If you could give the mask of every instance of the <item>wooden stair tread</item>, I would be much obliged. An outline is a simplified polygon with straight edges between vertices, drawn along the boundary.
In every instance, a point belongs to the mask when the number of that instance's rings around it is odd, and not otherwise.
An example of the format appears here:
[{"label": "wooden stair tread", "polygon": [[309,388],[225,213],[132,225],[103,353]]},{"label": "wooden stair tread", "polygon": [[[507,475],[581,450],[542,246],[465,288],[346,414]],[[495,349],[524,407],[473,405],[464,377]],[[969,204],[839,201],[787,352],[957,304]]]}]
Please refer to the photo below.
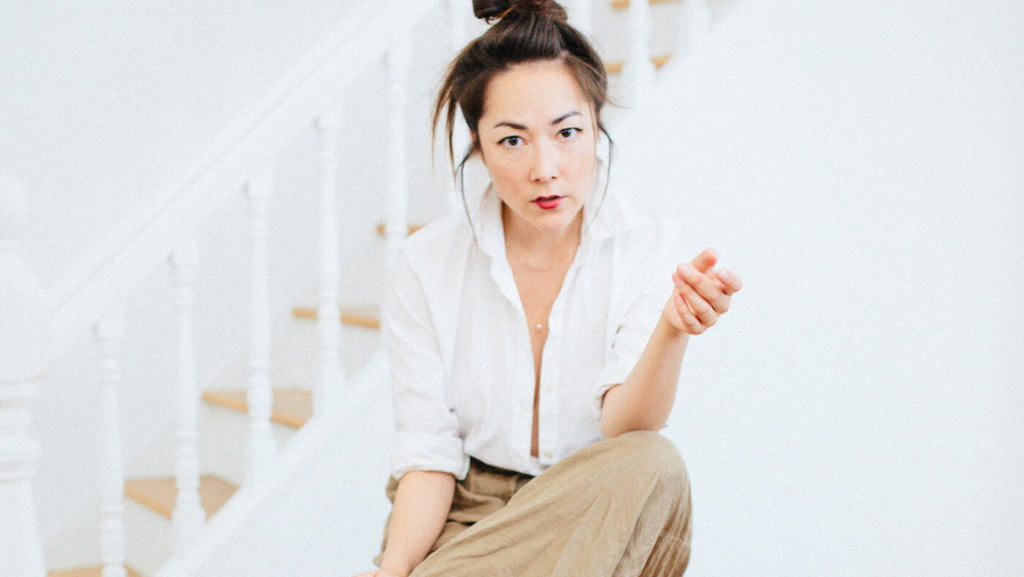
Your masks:
[{"label": "wooden stair tread", "polygon": [[[93,567],[57,570],[49,571],[47,574],[48,577],[102,577],[102,566]],[[130,567],[126,566],[127,577],[142,577],[142,575]]]},{"label": "wooden stair tread", "polygon": [[[341,313],[340,320],[343,324],[365,328],[376,329],[380,329],[380,317],[379,310],[375,307],[358,307],[356,308],[343,308]],[[293,309],[293,316],[305,319],[318,319],[318,309],[311,307],[297,307]]]},{"label": "wooden stair tread", "polygon": [[[129,497],[170,520],[176,502],[177,490],[173,477],[164,479],[150,479],[130,480],[125,483],[125,494]],[[202,506],[208,519],[214,515],[230,498],[237,491],[238,487],[227,481],[212,475],[203,475],[200,479],[199,493]]]},{"label": "wooden stair tread", "polygon": [[[312,393],[306,390],[298,389],[274,389],[271,420],[273,422],[298,429],[305,425],[312,416]],[[202,399],[209,403],[244,413],[248,413],[247,393],[245,389],[232,390],[210,391],[203,392]]]},{"label": "wooden stair tread", "polygon": [[[625,61],[618,61],[614,62],[606,63],[606,70],[608,74],[617,74],[621,73],[625,65]],[[652,62],[656,68],[660,68],[666,64],[672,56],[670,55],[660,55],[651,57]]]},{"label": "wooden stair tread", "polygon": [[[610,3],[613,9],[628,9],[631,0],[614,0]],[[675,0],[649,0],[649,4],[655,4],[667,2]]]},{"label": "wooden stair tread", "polygon": [[[423,228],[424,225],[408,224],[408,230],[407,234],[411,235],[412,234]],[[382,223],[377,225],[376,231],[379,236],[386,236],[386,224]]]}]

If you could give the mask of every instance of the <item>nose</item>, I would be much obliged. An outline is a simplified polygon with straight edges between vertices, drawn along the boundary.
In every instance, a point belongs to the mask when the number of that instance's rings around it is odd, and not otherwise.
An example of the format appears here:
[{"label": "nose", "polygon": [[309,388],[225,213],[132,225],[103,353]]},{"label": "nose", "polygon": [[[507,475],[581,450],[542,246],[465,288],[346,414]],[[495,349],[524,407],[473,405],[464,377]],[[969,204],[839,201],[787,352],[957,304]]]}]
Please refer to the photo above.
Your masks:
[{"label": "nose", "polygon": [[560,155],[558,150],[554,143],[548,142],[542,139],[534,148],[530,178],[534,181],[544,183],[558,178],[559,174],[559,167]]}]

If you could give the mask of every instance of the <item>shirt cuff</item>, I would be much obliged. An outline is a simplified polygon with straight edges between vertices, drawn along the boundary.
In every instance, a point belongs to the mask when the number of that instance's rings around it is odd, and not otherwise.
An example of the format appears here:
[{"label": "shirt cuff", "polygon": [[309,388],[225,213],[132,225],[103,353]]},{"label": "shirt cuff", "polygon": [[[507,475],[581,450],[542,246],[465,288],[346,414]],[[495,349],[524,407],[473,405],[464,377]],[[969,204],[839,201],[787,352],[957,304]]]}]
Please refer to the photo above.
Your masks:
[{"label": "shirt cuff", "polygon": [[597,381],[598,385],[596,390],[594,399],[595,405],[600,413],[604,394],[611,388],[624,382],[636,364],[636,360],[629,361],[620,359],[611,362],[604,367]]},{"label": "shirt cuff", "polygon": [[460,480],[465,478],[469,469],[470,459],[464,452],[462,439],[457,437],[442,437],[418,434],[399,434],[396,439],[396,450],[393,464],[392,475],[397,481],[408,471],[429,471],[450,473]]}]

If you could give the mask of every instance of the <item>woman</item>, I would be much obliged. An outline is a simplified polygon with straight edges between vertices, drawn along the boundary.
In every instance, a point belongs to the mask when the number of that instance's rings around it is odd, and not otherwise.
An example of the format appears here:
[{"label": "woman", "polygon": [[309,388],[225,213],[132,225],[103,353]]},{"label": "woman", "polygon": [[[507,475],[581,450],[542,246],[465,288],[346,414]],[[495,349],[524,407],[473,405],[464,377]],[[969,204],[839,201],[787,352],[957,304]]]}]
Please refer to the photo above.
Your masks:
[{"label": "woman", "polygon": [[474,207],[426,227],[408,240],[392,269],[392,292],[385,307],[386,338],[391,365],[397,430],[395,468],[387,491],[394,504],[377,570],[359,577],[519,575],[682,575],[689,558],[690,516],[688,480],[675,446],[656,433],[669,418],[687,339],[713,325],[741,284],[738,276],[716,267],[716,253],[707,249],[690,263],[672,267],[673,234],[667,226],[616,197],[597,153],[608,80],[603,64],[584,37],[567,24],[564,9],[550,0],[516,0],[482,15],[499,21],[457,56],[439,93],[434,122],[445,116],[450,155],[455,108],[461,108],[473,141],[463,161],[479,156],[492,182]]}]

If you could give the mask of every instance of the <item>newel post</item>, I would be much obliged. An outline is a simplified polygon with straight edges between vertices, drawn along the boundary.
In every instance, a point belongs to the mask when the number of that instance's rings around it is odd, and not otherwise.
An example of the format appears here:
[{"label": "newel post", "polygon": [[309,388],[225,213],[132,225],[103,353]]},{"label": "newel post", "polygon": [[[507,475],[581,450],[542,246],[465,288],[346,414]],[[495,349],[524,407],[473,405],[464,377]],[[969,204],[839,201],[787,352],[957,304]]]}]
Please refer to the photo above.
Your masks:
[{"label": "newel post", "polygon": [[20,185],[0,171],[0,520],[0,575],[43,577],[45,573],[42,551],[34,510],[32,483],[40,444],[28,434],[31,402],[39,395],[39,384],[47,368],[49,357],[49,336],[52,320],[46,299],[37,278],[17,253],[17,238],[21,235],[27,220],[27,203]]}]

